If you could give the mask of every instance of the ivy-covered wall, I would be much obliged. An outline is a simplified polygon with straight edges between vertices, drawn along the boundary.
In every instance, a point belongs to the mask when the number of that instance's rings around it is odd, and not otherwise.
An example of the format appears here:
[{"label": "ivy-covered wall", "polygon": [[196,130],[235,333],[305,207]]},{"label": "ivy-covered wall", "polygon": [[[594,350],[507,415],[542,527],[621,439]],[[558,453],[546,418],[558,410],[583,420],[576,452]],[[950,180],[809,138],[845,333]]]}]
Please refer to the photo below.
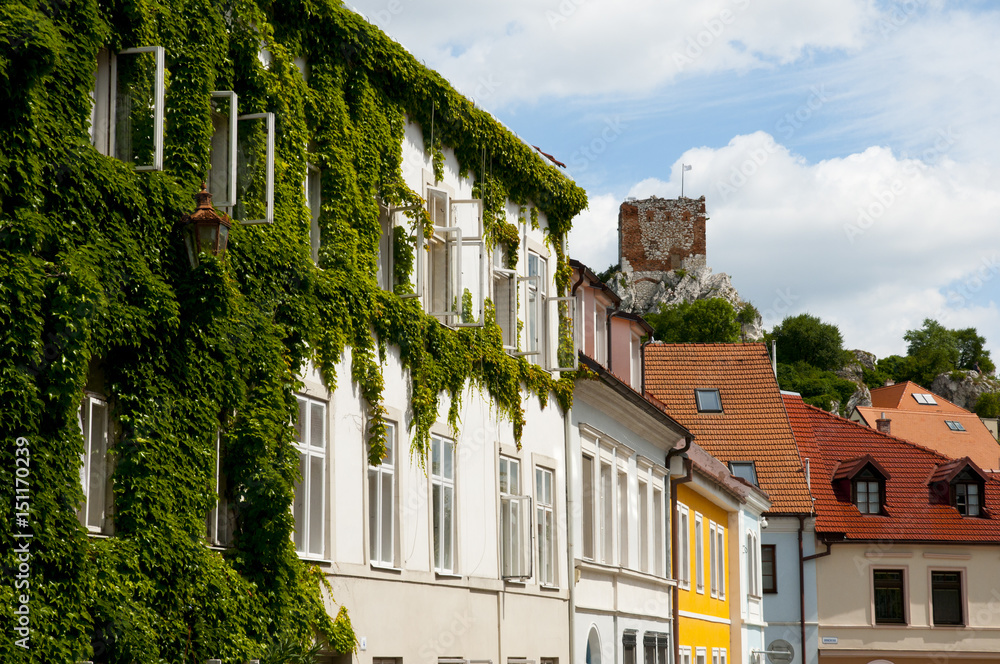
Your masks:
[{"label": "ivy-covered wall", "polygon": [[[2,540],[6,578],[0,598],[6,608],[0,661],[202,662],[213,656],[232,663],[263,655],[273,643],[324,641],[332,651],[350,652],[354,639],[346,612],[328,614],[321,573],[297,559],[291,540],[291,503],[298,453],[291,447],[297,376],[310,360],[330,383],[344,347],[352,347],[353,377],[371,411],[371,458],[382,456],[380,353],[395,344],[413,379],[414,446],[422,453],[443,392],[457,398],[467,380],[484,389],[521,434],[520,386],[568,407],[573,384],[502,353],[499,328],[449,330],[421,312],[418,301],[379,291],[374,277],[379,228],[377,203],[420,204],[399,175],[404,119],[434,127],[432,153],[449,146],[485,201],[489,241],[516,244],[516,228],[504,218],[505,199],[536,206],[546,215],[562,289],[570,276],[560,240],[587,201],[583,192],[382,33],[332,0],[284,0],[276,2],[185,0],[41,0],[8,3],[0,8],[0,417],[4,459]],[[208,169],[211,129],[210,91],[235,90],[243,113],[271,111],[277,116],[274,225],[233,227],[228,254],[220,261],[205,256],[197,270],[189,267],[177,227]],[[142,172],[94,150],[88,133],[96,54],[149,44],[166,48],[166,125],[164,171]],[[114,423],[114,536],[89,537],[76,516],[81,503],[79,406],[86,388],[107,396]],[[215,443],[221,429],[229,446],[227,471],[241,528],[232,549],[220,552],[205,544],[205,514],[214,504]],[[309,217],[301,189],[308,161],[323,169],[320,269],[309,258]],[[22,648],[15,641],[22,595],[28,596],[30,635]],[[28,526],[14,526],[15,501],[29,503]],[[305,81],[292,61],[298,56],[308,62]],[[262,47],[272,55],[268,68],[257,57]],[[19,569],[28,583],[14,585]]]}]

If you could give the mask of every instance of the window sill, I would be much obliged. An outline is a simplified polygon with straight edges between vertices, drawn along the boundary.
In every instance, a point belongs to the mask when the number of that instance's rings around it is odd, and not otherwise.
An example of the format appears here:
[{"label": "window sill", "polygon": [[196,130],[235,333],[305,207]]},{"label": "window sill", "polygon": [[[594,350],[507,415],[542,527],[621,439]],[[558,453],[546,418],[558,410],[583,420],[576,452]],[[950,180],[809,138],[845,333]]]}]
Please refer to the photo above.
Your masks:
[{"label": "window sill", "polygon": [[505,585],[520,587],[525,587],[527,584],[527,579],[525,579],[514,577],[509,578],[501,578]]},{"label": "window sill", "polygon": [[91,538],[98,539],[108,539],[114,536],[112,533],[107,533],[99,531],[92,530],[88,530],[87,536]]},{"label": "window sill", "polygon": [[301,552],[297,552],[297,556],[301,561],[326,567],[330,567],[333,565],[333,561],[329,559],[326,559],[320,556],[305,554]]},{"label": "window sill", "polygon": [[400,568],[394,566],[381,563],[374,562],[370,562],[370,569],[377,571],[390,572],[392,573],[401,574],[403,570]]},{"label": "window sill", "polygon": [[540,591],[556,592],[560,591],[560,587],[555,585],[544,584],[540,584],[539,587]]},{"label": "window sill", "polygon": [[458,580],[463,578],[462,575],[451,572],[445,571],[435,570],[434,574],[437,579],[449,579]]}]

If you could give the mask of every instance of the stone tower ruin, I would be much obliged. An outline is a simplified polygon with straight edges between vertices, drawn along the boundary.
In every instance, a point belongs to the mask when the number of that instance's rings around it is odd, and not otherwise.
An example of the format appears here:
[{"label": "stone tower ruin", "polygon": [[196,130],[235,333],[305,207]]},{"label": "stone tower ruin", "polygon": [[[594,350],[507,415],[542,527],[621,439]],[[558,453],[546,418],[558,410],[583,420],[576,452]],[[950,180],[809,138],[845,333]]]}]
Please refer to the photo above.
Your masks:
[{"label": "stone tower ruin", "polygon": [[621,204],[618,223],[619,235],[619,260],[622,272],[632,272],[635,278],[643,279],[644,273],[656,273],[648,275],[658,280],[662,273],[678,269],[691,269],[706,266],[706,229],[705,198],[694,199],[688,198],[664,199],[654,196],[643,200],[627,200]]}]

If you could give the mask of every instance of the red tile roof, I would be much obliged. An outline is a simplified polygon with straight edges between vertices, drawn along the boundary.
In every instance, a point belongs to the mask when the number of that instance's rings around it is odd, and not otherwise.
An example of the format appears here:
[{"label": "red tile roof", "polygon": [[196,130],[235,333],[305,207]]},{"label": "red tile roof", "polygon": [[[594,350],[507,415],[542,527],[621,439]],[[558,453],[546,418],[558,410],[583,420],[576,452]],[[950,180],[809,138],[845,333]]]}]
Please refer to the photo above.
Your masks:
[{"label": "red tile roof", "polygon": [[[867,540],[975,542],[1000,542],[1000,483],[988,473],[983,473],[985,485],[984,506],[989,518],[961,516],[951,505],[932,504],[929,480],[944,467],[947,474],[955,462],[934,451],[850,421],[805,404],[800,396],[786,393],[783,397],[802,457],[809,459],[812,495],[815,499],[817,533],[837,539],[842,536],[849,540]],[[886,515],[862,515],[850,500],[839,500],[834,490],[833,473],[839,462],[859,458],[869,454],[880,463],[892,477],[886,481]]]},{"label": "red tile roof", "polygon": [[[771,514],[808,514],[812,512],[812,503],[799,456],[766,348],[763,344],[675,344],[651,343],[644,347],[644,378],[646,391],[662,402],[670,415],[693,433],[699,445],[721,461],[754,461],[760,488],[766,492],[772,503]],[[722,413],[699,413],[695,401],[695,389],[719,389],[722,406]]]},{"label": "red tile roof", "polygon": [[[978,416],[914,383],[908,381],[903,383],[871,390],[873,407],[856,407],[856,412],[866,424],[873,426],[883,413],[890,422],[890,434],[930,448],[952,458],[969,457],[984,469],[1000,469],[1000,446]],[[932,394],[937,405],[919,404],[912,396],[916,394]],[[949,420],[958,422],[964,427],[965,431],[953,431],[945,422]]]}]

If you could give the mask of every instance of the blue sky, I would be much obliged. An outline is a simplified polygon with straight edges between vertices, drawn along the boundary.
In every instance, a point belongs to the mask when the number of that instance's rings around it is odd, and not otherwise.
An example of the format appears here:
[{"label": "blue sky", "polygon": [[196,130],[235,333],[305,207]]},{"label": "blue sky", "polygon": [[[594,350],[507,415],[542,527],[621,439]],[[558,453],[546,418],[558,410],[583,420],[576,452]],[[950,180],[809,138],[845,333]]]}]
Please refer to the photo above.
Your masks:
[{"label": "blue sky", "polygon": [[353,7],[522,137],[569,165],[566,173],[587,190],[591,206],[576,221],[570,240],[570,254],[599,270],[617,261],[617,209],[626,196],[673,198],[680,194],[680,164],[686,162],[685,195],[707,197],[709,266],[730,275],[740,294],[760,309],[769,328],[786,316],[807,311],[839,326],[848,348],[863,348],[880,356],[906,352],[902,334],[932,317],[952,328],[976,326],[997,358],[1000,353],[1000,105],[1000,2],[801,0],[545,0],[467,1],[359,0]]}]

